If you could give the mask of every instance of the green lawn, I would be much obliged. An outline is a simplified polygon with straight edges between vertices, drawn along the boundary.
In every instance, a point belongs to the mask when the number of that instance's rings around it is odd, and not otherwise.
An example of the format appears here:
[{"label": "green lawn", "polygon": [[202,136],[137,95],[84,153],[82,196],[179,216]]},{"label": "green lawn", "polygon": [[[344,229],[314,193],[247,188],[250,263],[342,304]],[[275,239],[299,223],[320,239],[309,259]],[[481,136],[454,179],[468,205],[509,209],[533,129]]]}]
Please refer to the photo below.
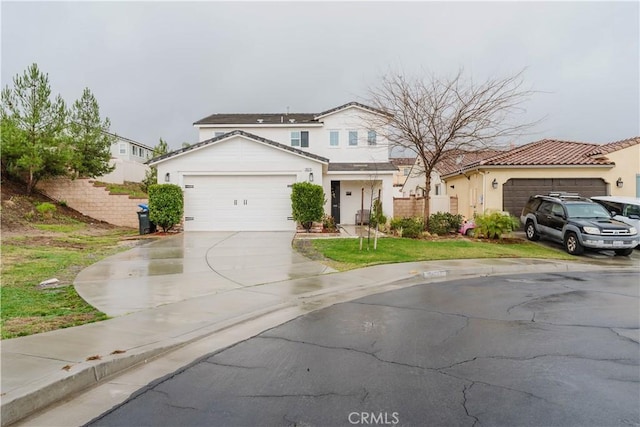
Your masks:
[{"label": "green lawn", "polygon": [[[116,229],[97,236],[82,234],[85,224],[74,224],[70,226],[38,226],[38,228],[62,233],[43,236],[18,237],[3,239],[1,247],[2,273],[2,283],[0,289],[2,308],[0,319],[3,339],[47,331],[105,319],[106,315],[89,305],[79,296],[71,285],[75,277],[83,268],[125,248],[117,243],[125,236],[134,234],[131,230]],[[58,278],[65,287],[45,289],[38,289],[38,283],[51,278]]]},{"label": "green lawn", "polygon": [[[334,267],[343,270],[379,264],[436,260],[483,258],[535,258],[558,259],[576,259],[560,250],[548,248],[529,242],[498,242],[463,239],[437,240],[433,241],[398,238],[382,238],[378,240],[377,250],[373,250],[373,238],[367,251],[367,241],[365,237],[363,244],[363,250],[359,251],[359,239],[312,239],[311,243],[314,251],[335,263]],[[309,249],[308,245],[303,251],[309,256]]]}]

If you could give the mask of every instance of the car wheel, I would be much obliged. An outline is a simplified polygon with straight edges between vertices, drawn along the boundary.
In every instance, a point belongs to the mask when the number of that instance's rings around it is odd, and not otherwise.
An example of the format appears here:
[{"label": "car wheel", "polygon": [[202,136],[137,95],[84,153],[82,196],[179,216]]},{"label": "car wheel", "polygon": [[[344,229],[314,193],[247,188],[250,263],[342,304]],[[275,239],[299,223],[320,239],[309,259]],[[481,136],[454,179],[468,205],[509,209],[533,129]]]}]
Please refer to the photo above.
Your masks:
[{"label": "car wheel", "polygon": [[526,224],[525,230],[527,239],[532,241],[536,241],[540,239],[539,233],[537,231],[533,222],[533,221],[529,220]]},{"label": "car wheel", "polygon": [[474,237],[475,233],[475,229],[471,228],[466,230],[465,235],[469,237]]},{"label": "car wheel", "polygon": [[632,254],[633,250],[633,248],[629,248],[627,249],[623,249],[615,250],[615,254],[618,256],[628,256]]},{"label": "car wheel", "polygon": [[572,232],[568,232],[565,237],[564,241],[564,245],[567,252],[572,255],[579,255],[583,253],[584,249],[583,247],[578,239],[576,234]]}]

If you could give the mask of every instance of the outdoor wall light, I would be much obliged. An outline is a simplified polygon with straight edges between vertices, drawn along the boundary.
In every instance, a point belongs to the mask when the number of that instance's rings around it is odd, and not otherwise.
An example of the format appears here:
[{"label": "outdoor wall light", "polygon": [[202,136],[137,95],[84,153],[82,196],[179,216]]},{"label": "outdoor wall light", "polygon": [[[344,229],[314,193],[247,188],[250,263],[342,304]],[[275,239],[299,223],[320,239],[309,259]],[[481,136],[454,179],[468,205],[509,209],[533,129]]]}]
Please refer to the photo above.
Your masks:
[{"label": "outdoor wall light", "polygon": [[616,182],[616,186],[619,188],[622,188],[624,183],[623,182],[621,177],[620,176]]},{"label": "outdoor wall light", "polygon": [[314,177],[313,172],[310,172],[308,177],[308,181],[311,182],[315,181],[314,180]]},{"label": "outdoor wall light", "polygon": [[491,184],[493,189],[497,189],[498,187],[498,183],[497,179],[494,178]]},{"label": "outdoor wall light", "polygon": [[170,182],[170,173],[167,172],[165,175],[164,180],[166,182]]}]

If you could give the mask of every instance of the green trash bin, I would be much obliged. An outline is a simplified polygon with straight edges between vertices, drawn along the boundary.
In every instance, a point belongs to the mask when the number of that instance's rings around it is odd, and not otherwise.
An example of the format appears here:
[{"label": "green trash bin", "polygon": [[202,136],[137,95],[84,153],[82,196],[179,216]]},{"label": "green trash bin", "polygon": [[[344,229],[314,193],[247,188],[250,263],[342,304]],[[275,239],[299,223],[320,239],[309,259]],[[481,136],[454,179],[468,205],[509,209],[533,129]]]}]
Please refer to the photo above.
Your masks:
[{"label": "green trash bin", "polygon": [[138,211],[139,225],[139,234],[142,235],[151,233],[151,223],[149,217],[149,212],[147,211],[141,210],[143,211]]}]

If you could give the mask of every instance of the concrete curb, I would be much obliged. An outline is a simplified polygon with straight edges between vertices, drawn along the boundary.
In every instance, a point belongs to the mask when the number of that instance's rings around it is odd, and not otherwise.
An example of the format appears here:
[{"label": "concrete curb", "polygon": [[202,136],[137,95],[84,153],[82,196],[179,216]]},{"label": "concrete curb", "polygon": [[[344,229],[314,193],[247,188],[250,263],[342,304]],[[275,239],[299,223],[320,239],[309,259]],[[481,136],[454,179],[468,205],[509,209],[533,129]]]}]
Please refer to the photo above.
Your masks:
[{"label": "concrete curb", "polygon": [[[126,353],[107,356],[98,361],[87,361],[72,365],[69,371],[61,371],[47,378],[34,390],[33,384],[27,385],[24,393],[13,396],[8,400],[2,399],[1,412],[1,426],[8,426],[62,400],[70,398],[87,389],[156,358],[160,357],[189,344],[250,321],[281,311],[293,308],[282,323],[308,313],[339,303],[349,301],[369,295],[418,285],[484,276],[498,275],[578,271],[611,270],[638,270],[638,268],[613,266],[607,267],[583,263],[537,260],[535,264],[527,265],[515,261],[513,265],[460,267],[452,268],[416,269],[407,274],[400,274],[393,280],[353,284],[304,293],[280,303],[204,327],[196,329],[160,342],[130,349]],[[362,273],[363,268],[335,274]],[[275,325],[267,325],[266,330]]]}]

